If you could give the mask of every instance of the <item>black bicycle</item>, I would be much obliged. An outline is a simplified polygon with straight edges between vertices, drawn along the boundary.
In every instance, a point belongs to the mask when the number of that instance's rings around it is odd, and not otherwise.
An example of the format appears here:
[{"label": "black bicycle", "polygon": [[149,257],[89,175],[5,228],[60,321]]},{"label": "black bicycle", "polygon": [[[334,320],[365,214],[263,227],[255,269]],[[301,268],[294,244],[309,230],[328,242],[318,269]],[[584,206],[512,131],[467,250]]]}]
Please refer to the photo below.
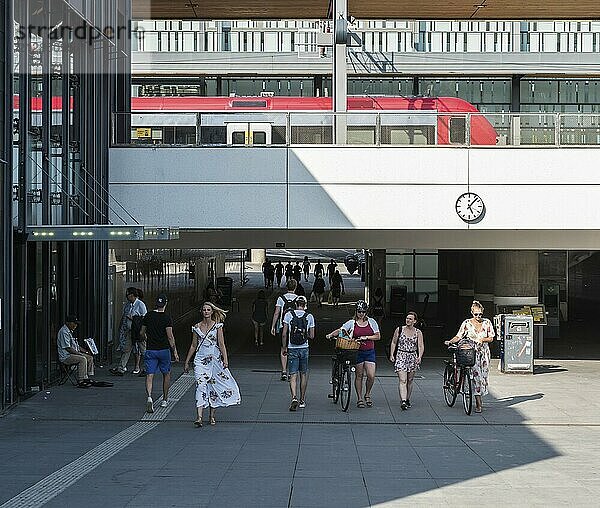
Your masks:
[{"label": "black bicycle", "polygon": [[472,375],[471,368],[475,363],[475,348],[464,349],[457,346],[449,346],[448,348],[452,355],[451,359],[445,361],[446,365],[443,378],[443,390],[446,403],[449,407],[453,406],[459,393],[462,395],[463,403],[463,407],[466,414],[470,416],[472,409]]},{"label": "black bicycle", "polygon": [[346,412],[349,407],[352,389],[352,373],[355,369],[357,350],[345,349],[336,349],[335,353],[332,357],[332,366],[331,377],[332,393],[327,396],[333,400],[336,405],[339,399],[342,411]]}]

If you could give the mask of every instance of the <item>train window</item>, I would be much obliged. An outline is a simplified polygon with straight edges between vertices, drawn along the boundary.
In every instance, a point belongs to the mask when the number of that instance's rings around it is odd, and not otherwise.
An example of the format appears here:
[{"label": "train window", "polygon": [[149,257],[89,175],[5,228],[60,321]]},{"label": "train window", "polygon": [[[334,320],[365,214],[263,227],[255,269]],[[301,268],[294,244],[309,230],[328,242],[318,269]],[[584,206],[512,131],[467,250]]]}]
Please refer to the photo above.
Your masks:
[{"label": "train window", "polygon": [[206,145],[222,145],[226,144],[227,140],[227,128],[224,126],[201,126],[201,144]]},{"label": "train window", "polygon": [[267,106],[267,102],[265,101],[243,101],[236,100],[232,101],[232,108],[266,108]]},{"label": "train window", "polygon": [[252,143],[255,145],[262,145],[267,144],[267,136],[266,132],[256,131],[255,131],[251,134],[253,134]]},{"label": "train window", "polygon": [[467,140],[466,137],[467,133],[466,128],[466,117],[451,117],[449,121],[449,125],[450,141],[451,144],[466,144]]},{"label": "train window", "polygon": [[246,132],[244,131],[235,131],[231,133],[231,144],[236,145],[245,145],[246,143]]}]

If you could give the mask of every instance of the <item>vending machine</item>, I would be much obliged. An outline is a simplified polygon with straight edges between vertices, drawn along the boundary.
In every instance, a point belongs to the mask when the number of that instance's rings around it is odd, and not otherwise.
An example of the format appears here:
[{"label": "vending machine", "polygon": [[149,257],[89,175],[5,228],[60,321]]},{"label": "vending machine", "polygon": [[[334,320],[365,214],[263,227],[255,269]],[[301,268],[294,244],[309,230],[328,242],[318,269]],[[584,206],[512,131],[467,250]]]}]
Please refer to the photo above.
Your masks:
[{"label": "vending machine", "polygon": [[533,373],[533,317],[528,315],[498,314],[494,318],[494,322],[497,334],[497,338],[500,342],[500,367],[502,372],[507,373]]}]

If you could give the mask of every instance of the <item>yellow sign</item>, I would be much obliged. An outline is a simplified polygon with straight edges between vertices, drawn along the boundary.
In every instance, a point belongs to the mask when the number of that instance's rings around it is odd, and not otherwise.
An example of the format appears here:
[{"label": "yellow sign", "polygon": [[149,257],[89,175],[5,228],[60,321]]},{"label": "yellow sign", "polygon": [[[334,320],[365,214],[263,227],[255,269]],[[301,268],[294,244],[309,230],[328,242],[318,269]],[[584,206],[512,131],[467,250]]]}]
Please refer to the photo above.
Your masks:
[{"label": "yellow sign", "polygon": [[137,128],[136,130],[136,134],[137,138],[150,138],[151,136],[151,128]]}]

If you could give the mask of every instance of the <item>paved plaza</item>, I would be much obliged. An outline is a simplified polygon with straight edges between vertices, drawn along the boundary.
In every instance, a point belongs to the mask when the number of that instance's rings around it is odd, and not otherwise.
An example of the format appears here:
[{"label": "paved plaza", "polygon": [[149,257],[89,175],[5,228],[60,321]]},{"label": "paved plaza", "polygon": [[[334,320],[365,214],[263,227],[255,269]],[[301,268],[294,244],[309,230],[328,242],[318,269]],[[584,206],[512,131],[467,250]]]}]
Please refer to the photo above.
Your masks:
[{"label": "paved plaza", "polygon": [[242,405],[218,411],[216,426],[193,427],[194,403],[193,378],[176,369],[173,403],[151,415],[144,414],[143,378],[134,377],[112,378],[115,387],[80,390],[67,384],[40,392],[0,418],[0,445],[2,452],[0,502],[5,506],[168,507],[195,507],[424,506],[535,506],[564,505],[597,506],[600,490],[600,365],[593,361],[538,361],[535,376],[491,374],[492,392],[481,415],[465,416],[459,401],[452,409],[444,404],[441,388],[442,359],[428,359],[418,374],[412,410],[400,411],[396,381],[390,365],[382,357],[373,394],[374,408],[357,409],[354,402],[346,414],[328,399],[328,357],[312,358],[307,408],[290,413],[288,384],[279,380],[275,359],[265,355],[239,355],[231,358],[231,368],[242,390]]}]

